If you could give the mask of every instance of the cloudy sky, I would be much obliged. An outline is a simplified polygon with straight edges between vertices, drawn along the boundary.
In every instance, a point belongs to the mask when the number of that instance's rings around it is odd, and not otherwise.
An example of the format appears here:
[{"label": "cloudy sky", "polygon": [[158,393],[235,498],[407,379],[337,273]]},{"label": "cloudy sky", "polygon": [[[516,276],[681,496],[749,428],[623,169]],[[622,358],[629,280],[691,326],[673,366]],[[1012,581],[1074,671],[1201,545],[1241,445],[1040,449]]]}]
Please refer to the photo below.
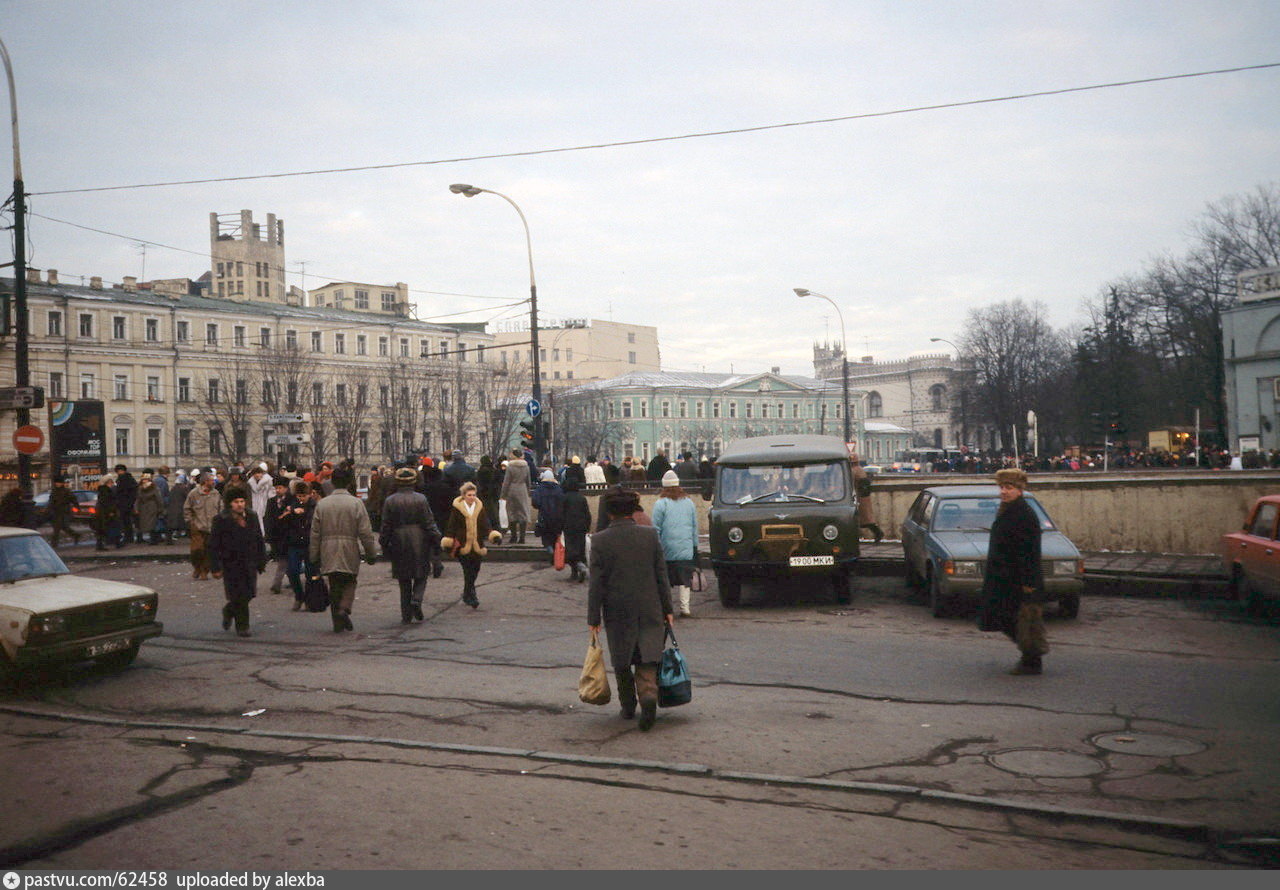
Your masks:
[{"label": "cloudy sky", "polygon": [[[523,229],[511,205],[489,194],[468,199],[449,193],[450,183],[470,182],[512,197],[530,221],[541,314],[657,325],[665,368],[810,373],[812,343],[841,331],[830,304],[791,293],[798,286],[829,295],[844,312],[850,355],[890,359],[935,350],[929,337],[958,338],[969,310],[1014,298],[1044,302],[1059,327],[1081,323],[1081,306],[1110,281],[1187,246],[1189,225],[1209,203],[1280,179],[1280,67],[881,116],[876,113],[1279,62],[1280,4],[1272,0],[1179,0],[928,2],[897,0],[683,2],[431,2],[0,0],[0,31],[14,66],[34,268],[57,268],[64,279],[197,276],[208,269],[208,213],[247,210],[284,218],[290,284],[315,287],[327,280],[408,282],[424,319],[500,320],[527,316],[528,271]],[[383,169],[269,178],[237,178],[377,165]],[[149,188],[109,187],[213,179],[232,180]],[[639,140],[664,141],[532,154]]]}]

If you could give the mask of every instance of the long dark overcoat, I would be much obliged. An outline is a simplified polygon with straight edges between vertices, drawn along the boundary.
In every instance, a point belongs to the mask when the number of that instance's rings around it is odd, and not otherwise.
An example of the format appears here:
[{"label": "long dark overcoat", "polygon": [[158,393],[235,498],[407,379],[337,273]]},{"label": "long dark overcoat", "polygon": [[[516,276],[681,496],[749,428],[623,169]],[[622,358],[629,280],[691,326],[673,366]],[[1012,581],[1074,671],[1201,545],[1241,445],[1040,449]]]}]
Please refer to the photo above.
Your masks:
[{"label": "long dark overcoat", "polygon": [[[991,527],[978,627],[985,631],[1001,631],[1013,638],[1019,608],[1024,601],[1035,602],[1043,601],[1044,589],[1041,565],[1041,529],[1036,513],[1023,496],[1001,506]],[[1023,587],[1033,587],[1033,594],[1024,594]]]},{"label": "long dark overcoat", "polygon": [[[659,662],[664,646],[666,615],[673,612],[666,564],[659,536],[652,527],[639,526],[631,518],[615,518],[607,529],[592,536],[589,568],[588,625],[605,627],[610,657],[615,672],[626,670],[631,663]],[[638,659],[632,658],[639,646]]]},{"label": "long dark overcoat", "polygon": [[429,577],[432,552],[442,537],[427,498],[410,486],[400,486],[383,501],[381,515],[380,543],[384,554],[390,557],[393,578],[399,579],[415,579]]}]

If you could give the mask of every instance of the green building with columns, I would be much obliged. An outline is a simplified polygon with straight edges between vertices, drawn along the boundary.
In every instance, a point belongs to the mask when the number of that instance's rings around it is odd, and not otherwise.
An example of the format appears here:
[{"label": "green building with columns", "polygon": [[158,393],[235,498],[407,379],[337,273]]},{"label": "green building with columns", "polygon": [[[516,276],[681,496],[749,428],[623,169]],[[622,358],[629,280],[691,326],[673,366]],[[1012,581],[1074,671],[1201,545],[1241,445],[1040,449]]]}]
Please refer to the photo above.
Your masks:
[{"label": "green building with columns", "polygon": [[[727,443],[742,438],[767,435],[808,434],[842,436],[845,424],[842,385],[809,377],[781,375],[776,367],[768,372],[737,374],[660,371],[636,372],[553,393],[548,401],[551,451],[558,462],[573,456],[608,456],[616,463],[625,457],[637,457],[646,462],[661,449],[670,457],[689,451],[696,459],[717,457]],[[853,447],[865,455],[870,436],[879,443],[879,451],[890,454],[910,447],[911,431],[881,422],[868,428],[863,419],[864,391],[849,391]]]}]

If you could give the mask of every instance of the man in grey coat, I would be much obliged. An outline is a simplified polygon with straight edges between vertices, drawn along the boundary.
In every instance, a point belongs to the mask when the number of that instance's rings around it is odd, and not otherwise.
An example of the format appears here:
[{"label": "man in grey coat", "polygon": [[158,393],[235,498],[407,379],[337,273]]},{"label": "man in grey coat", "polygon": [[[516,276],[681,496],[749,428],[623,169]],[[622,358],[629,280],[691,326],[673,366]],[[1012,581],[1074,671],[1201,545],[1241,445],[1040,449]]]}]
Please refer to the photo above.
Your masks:
[{"label": "man in grey coat", "polygon": [[664,647],[666,627],[674,623],[668,575],[662,545],[653,527],[638,526],[632,517],[639,507],[639,496],[631,490],[616,490],[605,496],[603,507],[610,514],[610,525],[592,537],[589,572],[588,625],[597,632],[603,620],[623,718],[634,717],[638,698],[641,712],[638,728],[645,733],[655,722],[657,703],[657,669]]},{"label": "man in grey coat", "polygon": [[391,560],[392,574],[399,582],[402,623],[408,624],[413,620],[423,621],[422,604],[432,563],[441,535],[427,498],[415,489],[418,475],[414,467],[400,467],[394,474],[396,490],[385,499],[381,508],[380,546]]},{"label": "man in grey coat", "polygon": [[327,576],[330,590],[331,615],[335,632],[354,630],[350,617],[355,596],[361,553],[371,566],[376,561],[378,549],[368,513],[362,501],[351,494],[349,487],[353,479],[350,469],[342,467],[332,473],[333,491],[317,504],[313,515],[309,545],[309,558],[312,566],[318,566],[321,573]]}]

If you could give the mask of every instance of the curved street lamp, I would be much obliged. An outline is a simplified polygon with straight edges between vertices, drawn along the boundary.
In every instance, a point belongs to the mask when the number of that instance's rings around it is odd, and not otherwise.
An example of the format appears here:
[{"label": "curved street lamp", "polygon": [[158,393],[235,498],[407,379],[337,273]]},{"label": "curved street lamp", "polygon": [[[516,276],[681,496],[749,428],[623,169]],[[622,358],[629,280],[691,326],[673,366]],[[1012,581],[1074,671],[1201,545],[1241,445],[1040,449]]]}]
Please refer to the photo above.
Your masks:
[{"label": "curved street lamp", "polygon": [[793,288],[794,293],[799,297],[815,297],[825,300],[835,308],[840,322],[842,338],[842,375],[843,401],[844,437],[846,444],[852,441],[852,434],[851,419],[849,413],[849,386],[848,375],[847,342],[843,316],[839,306],[828,296],[802,288]]},{"label": "curved street lamp", "polygon": [[[530,231],[527,221],[520,207],[509,197],[501,193],[467,184],[452,184],[449,188],[452,193],[464,195],[469,198],[484,193],[492,194],[505,200],[515,209],[525,230],[530,282],[530,327],[532,366],[532,399],[541,404],[542,395],[541,390],[538,333],[537,296]],[[543,418],[541,412],[534,419],[534,451],[537,462],[541,465],[544,454]]]}]

